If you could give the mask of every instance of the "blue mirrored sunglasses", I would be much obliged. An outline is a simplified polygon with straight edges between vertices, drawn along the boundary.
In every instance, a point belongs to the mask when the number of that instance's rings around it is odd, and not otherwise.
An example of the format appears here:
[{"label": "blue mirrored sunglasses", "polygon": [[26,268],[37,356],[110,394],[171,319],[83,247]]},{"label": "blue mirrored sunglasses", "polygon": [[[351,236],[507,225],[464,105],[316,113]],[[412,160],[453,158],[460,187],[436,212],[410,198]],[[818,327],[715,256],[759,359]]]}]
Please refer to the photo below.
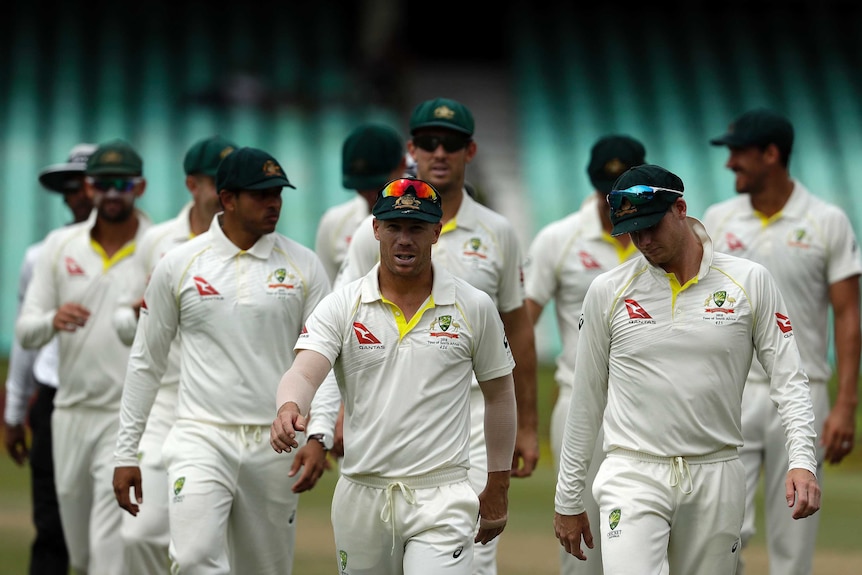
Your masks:
[{"label": "blue mirrored sunglasses", "polygon": [[666,188],[643,185],[638,185],[622,190],[615,190],[610,192],[607,197],[608,203],[614,211],[619,210],[624,199],[633,205],[642,205],[650,202],[659,194],[666,192],[682,197],[683,193],[679,191]]}]

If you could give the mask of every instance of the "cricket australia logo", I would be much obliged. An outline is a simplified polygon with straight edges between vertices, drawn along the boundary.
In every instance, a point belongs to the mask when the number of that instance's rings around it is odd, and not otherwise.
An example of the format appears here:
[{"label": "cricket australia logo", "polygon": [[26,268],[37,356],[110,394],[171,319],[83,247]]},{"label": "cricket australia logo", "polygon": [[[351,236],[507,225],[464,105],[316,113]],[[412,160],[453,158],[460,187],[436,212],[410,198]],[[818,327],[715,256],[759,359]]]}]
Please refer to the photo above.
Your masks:
[{"label": "cricket australia logo", "polygon": [[473,237],[463,244],[463,255],[483,259],[487,259],[487,249],[484,245],[481,238],[477,237]]},{"label": "cricket australia logo", "polygon": [[278,268],[270,273],[266,280],[266,294],[282,298],[289,296],[295,296],[297,292],[297,286],[294,280],[296,276],[284,268]]},{"label": "cricket australia logo", "polygon": [[173,486],[174,502],[179,502],[183,501],[183,497],[181,493],[185,483],[185,476],[175,479]]},{"label": "cricket australia logo", "polygon": [[447,349],[452,341],[459,338],[460,323],[454,321],[451,315],[442,315],[433,320],[429,328],[429,343],[436,345],[441,349]]},{"label": "cricket australia logo", "polygon": [[794,247],[805,249],[811,248],[811,236],[805,228],[801,228],[793,231],[788,239],[788,245]]},{"label": "cricket australia logo", "polygon": [[339,562],[342,573],[344,572],[347,566],[348,560],[348,556],[347,552],[343,550],[338,551],[339,558]]},{"label": "cricket australia logo", "polygon": [[717,325],[722,325],[729,321],[735,321],[738,319],[735,313],[734,306],[737,300],[733,297],[728,295],[727,291],[723,290],[719,290],[710,295],[704,302],[704,312],[703,319],[707,321],[712,321]]},{"label": "cricket australia logo", "polygon": [[608,522],[610,530],[608,533],[608,538],[616,538],[620,536],[621,532],[617,528],[621,520],[621,509],[617,508],[611,511],[608,517]]}]

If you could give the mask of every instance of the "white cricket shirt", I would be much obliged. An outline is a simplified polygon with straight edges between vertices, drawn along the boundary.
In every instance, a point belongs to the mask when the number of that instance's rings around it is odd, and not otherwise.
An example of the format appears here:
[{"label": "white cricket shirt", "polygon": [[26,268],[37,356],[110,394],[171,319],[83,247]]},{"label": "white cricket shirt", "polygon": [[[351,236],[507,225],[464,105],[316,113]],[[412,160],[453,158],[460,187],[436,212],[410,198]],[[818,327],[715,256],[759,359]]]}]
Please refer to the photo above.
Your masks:
[{"label": "white cricket shirt", "polygon": [[742,445],[741,420],[741,395],[754,352],[771,375],[771,399],[776,402],[786,431],[790,466],[816,472],[812,404],[793,329],[776,282],[761,264],[715,251],[700,221],[688,218],[704,249],[699,275],[680,288],[674,276],[638,257],[596,277],[586,293],[575,370],[575,382],[563,443],[555,504],[558,513],[574,515],[583,511],[582,493],[599,426],[603,425],[605,451],[622,448],[661,457],[700,456]]},{"label": "white cricket shirt", "polygon": [[[825,383],[831,378],[832,372],[827,353],[829,339],[828,322],[830,285],[862,272],[862,263],[856,238],[849,219],[841,209],[814,196],[799,182],[794,181],[793,191],[782,211],[767,219],[753,209],[747,193],[708,207],[704,216],[704,224],[715,241],[716,249],[762,263],[775,277],[794,323],[804,367],[812,383]],[[754,361],[750,375],[751,381],[764,382],[768,380],[761,365]]]},{"label": "white cricket shirt", "polygon": [[404,318],[395,306],[383,300],[377,279],[378,265],[365,276],[335,291],[323,300],[306,323],[306,329],[296,342],[296,349],[310,349],[325,355],[332,363],[345,408],[344,431],[345,454],[340,468],[345,475],[371,474],[389,477],[416,476],[451,467],[469,468],[470,388],[474,373],[480,382],[511,374],[514,364],[498,311],[488,295],[449,273],[439,264],[433,262],[434,276],[431,296],[411,320]]},{"label": "white cricket shirt", "polygon": [[320,259],[308,248],[278,233],[264,235],[247,251],[239,249],[224,235],[216,215],[208,232],[168,251],[157,264],[148,285],[126,375],[120,418],[120,429],[115,457],[117,465],[136,465],[135,453],[163,373],[175,333],[181,335],[181,369],[177,417],[215,424],[269,426],[274,415],[272,398],[282,375],[291,365],[294,355],[293,347],[304,323],[315,306],[331,289]]},{"label": "white cricket shirt", "polygon": [[135,215],[139,222],[136,236],[109,259],[90,235],[95,224],[97,211],[95,209],[88,220],[52,231],[46,237],[37,261],[20,316],[16,324],[16,334],[24,348],[35,348],[47,344],[55,334],[52,322],[57,309],[65,302],[75,302],[89,309],[90,315],[86,325],[73,332],[56,332],[59,343],[58,391],[54,399],[55,407],[66,407],[79,405],[111,409],[119,408],[129,349],[117,336],[112,320],[117,304],[123,296],[125,283],[140,270],[134,255],[137,242],[150,225],[150,219],[137,209]]}]

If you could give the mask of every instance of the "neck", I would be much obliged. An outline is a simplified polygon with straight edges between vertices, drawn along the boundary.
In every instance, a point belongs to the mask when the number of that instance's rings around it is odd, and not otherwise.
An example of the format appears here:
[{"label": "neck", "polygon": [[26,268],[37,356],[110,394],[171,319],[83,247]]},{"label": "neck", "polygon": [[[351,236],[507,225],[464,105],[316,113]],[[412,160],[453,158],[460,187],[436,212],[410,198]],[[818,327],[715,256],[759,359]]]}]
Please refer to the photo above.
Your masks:
[{"label": "neck", "polygon": [[699,272],[703,257],[703,245],[689,225],[688,230],[679,249],[679,256],[670,262],[661,267],[668,273],[674,274],[680,285],[684,285],[688,281],[697,276]]},{"label": "neck", "polygon": [[749,194],[752,208],[768,217],[770,217],[779,212],[784,208],[792,193],[794,186],[792,179],[786,174],[782,174],[781,178],[775,178],[767,182],[763,189],[755,193]]},{"label": "neck", "polygon": [[256,242],[260,239],[260,235],[250,233],[242,228],[241,226],[237,225],[228,218],[222,216],[219,221],[223,232],[228,239],[236,246],[240,249],[246,251],[252,248]]},{"label": "neck", "polygon": [[215,214],[213,213],[206,213],[202,206],[195,204],[193,204],[189,212],[189,221],[191,233],[196,236],[207,231]]},{"label": "neck", "polygon": [[442,214],[441,223],[445,224],[445,223],[454,218],[455,218],[463,202],[463,198],[464,194],[463,190],[463,186],[449,188],[445,191],[440,191]]},{"label": "neck", "polygon": [[431,293],[433,284],[433,271],[430,265],[416,276],[399,276],[392,273],[384,266],[380,266],[378,273],[378,280],[381,293],[383,297],[397,305],[407,320],[410,320]]},{"label": "neck", "polygon": [[111,256],[126,244],[135,238],[139,225],[139,221],[137,213],[133,213],[133,215],[125,221],[121,222],[109,222],[97,216],[95,224],[91,231],[91,236],[104,250],[108,256]]}]

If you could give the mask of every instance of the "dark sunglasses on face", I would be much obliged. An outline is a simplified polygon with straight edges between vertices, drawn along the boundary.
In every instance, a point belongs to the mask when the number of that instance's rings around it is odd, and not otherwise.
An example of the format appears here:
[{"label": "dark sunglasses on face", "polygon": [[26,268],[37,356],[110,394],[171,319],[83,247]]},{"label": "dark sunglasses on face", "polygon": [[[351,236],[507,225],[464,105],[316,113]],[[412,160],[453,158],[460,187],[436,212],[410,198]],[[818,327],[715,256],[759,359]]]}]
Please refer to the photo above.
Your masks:
[{"label": "dark sunglasses on face", "polygon": [[119,192],[129,192],[133,190],[137,184],[141,182],[142,178],[138,177],[124,178],[105,178],[87,177],[87,183],[102,192],[107,192],[113,189]]},{"label": "dark sunglasses on face", "polygon": [[638,185],[622,190],[615,190],[609,193],[607,197],[607,202],[614,211],[620,210],[623,200],[627,200],[631,205],[640,205],[651,202],[655,198],[657,194],[670,194],[680,197],[683,195],[680,191],[664,188],[645,185]]},{"label": "dark sunglasses on face", "polygon": [[413,143],[418,147],[429,152],[434,152],[441,144],[447,153],[452,153],[464,149],[470,141],[471,138],[456,134],[447,134],[443,135],[431,134],[419,134],[412,137]]}]

